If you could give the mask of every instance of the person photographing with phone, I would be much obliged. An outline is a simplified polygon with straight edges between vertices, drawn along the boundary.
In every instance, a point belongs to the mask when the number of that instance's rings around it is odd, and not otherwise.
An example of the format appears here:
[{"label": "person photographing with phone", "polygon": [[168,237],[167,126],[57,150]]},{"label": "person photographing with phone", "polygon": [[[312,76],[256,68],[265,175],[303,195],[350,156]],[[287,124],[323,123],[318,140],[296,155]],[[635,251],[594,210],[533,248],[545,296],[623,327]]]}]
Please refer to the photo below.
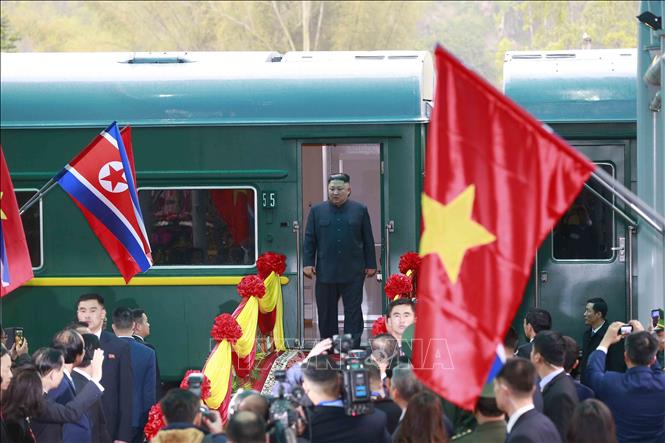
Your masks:
[{"label": "person photographing with phone", "polygon": [[29,353],[28,342],[24,335],[24,331],[22,327],[15,327],[4,329],[0,326],[0,330],[2,335],[2,343],[8,351],[11,359],[13,368],[30,363],[31,359]]},{"label": "person photographing with phone", "polygon": [[[654,443],[665,441],[665,372],[650,367],[655,364],[658,341],[654,336],[645,330],[639,321],[633,319],[627,323],[613,322],[608,328],[596,350],[591,353],[586,371],[587,379],[597,398],[605,403],[609,407],[616,422],[617,441],[621,443],[627,442]],[[624,373],[605,370],[605,360],[609,346],[617,343],[623,340],[625,346],[624,357],[628,370]]]}]

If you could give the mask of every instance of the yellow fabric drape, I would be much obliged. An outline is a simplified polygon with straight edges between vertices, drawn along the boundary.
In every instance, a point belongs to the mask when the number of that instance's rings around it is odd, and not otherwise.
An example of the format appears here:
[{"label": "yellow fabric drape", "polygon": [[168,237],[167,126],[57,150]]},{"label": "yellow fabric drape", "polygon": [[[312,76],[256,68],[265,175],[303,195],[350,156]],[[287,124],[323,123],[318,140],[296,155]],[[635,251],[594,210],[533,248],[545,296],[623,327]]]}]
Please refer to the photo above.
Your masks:
[{"label": "yellow fabric drape", "polygon": [[242,330],[242,335],[238,341],[233,346],[233,350],[235,351],[239,358],[245,358],[254,348],[256,338],[259,308],[257,298],[252,296],[253,297],[249,297],[245,305],[235,318]]},{"label": "yellow fabric drape", "polygon": [[218,409],[228,394],[229,380],[231,376],[231,368],[232,364],[231,351],[231,346],[227,340],[222,340],[211,355],[205,365],[203,372],[206,377],[210,380],[210,396],[205,401],[208,407],[214,409]]},{"label": "yellow fabric drape", "polygon": [[275,323],[273,331],[273,335],[275,346],[278,351],[286,351],[284,336],[283,315],[283,298],[280,277],[273,271],[264,281],[266,292],[263,298],[259,300],[259,307],[262,313],[267,313],[276,309],[276,314]]}]

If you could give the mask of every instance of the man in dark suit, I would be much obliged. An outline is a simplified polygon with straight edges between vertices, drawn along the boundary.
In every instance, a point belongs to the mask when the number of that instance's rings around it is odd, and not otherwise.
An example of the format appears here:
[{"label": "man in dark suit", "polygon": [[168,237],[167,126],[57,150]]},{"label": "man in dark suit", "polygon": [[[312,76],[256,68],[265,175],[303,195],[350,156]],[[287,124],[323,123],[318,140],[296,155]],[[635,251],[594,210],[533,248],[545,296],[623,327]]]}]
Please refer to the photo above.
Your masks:
[{"label": "man in dark suit", "polygon": [[[586,373],[587,379],[597,398],[605,403],[612,413],[616,424],[617,442],[622,443],[656,443],[665,441],[665,372],[650,367],[655,363],[658,346],[657,339],[643,329],[642,325],[636,320],[630,320],[634,332],[624,337],[619,334],[622,322],[614,322],[608,328],[597,349],[590,354]],[[606,361],[607,349],[612,345],[619,342],[623,337],[625,342],[625,360],[628,368],[625,373],[606,371]]]},{"label": "man in dark suit", "polygon": [[[72,378],[77,392],[81,392],[84,388],[91,380],[93,375],[91,363],[95,350],[100,349],[100,345],[99,340],[96,335],[89,333],[82,334],[84,342],[84,355],[83,359],[79,365],[72,370]],[[91,426],[91,441],[94,443],[111,443],[112,439],[108,432],[103,406],[100,398],[88,409],[87,413]]]},{"label": "man in dark suit", "polygon": [[550,313],[544,309],[536,308],[530,308],[527,312],[523,321],[523,327],[524,333],[529,343],[519,346],[515,352],[516,356],[521,358],[530,359],[532,346],[532,342],[537,333],[546,330],[550,330],[552,326],[552,321]]},{"label": "man in dark suit", "polygon": [[155,353],[156,379],[156,386],[155,391],[157,400],[160,400],[162,396],[162,388],[160,371],[155,346],[145,340],[150,334],[150,323],[147,315],[144,310],[139,308],[140,309],[133,309],[132,312],[135,324],[132,337],[137,341],[152,349]]},{"label": "man in dark suit", "polygon": [[361,306],[362,302],[364,279],[375,275],[377,266],[372,232],[369,214],[365,205],[348,199],[351,193],[350,178],[348,174],[334,174],[328,177],[328,200],[311,208],[306,227],[304,246],[304,275],[309,278],[317,276],[315,287],[320,337],[325,338],[338,334],[338,299],[342,297],[344,308],[344,332],[352,334],[355,348],[359,347],[364,325]]},{"label": "man in dark suit", "polygon": [[[584,314],[584,323],[590,327],[584,332],[582,346],[582,355],[580,363],[580,380],[583,385],[589,385],[586,376],[586,369],[590,353],[598,347],[608,328],[609,324],[606,320],[608,309],[607,303],[601,298],[590,298],[586,304]],[[608,351],[606,361],[606,371],[625,372],[626,368],[623,356],[623,347],[619,345],[612,345]]]},{"label": "man in dark suit", "polygon": [[565,360],[565,342],[562,335],[555,331],[542,331],[534,337],[531,359],[540,377],[539,388],[543,393],[544,408],[543,412],[554,424],[559,432],[562,440],[566,439],[567,433],[574,410],[578,402],[578,397],[572,378],[568,376],[563,367]]},{"label": "man in dark suit", "polygon": [[533,381],[536,374],[535,368],[531,362],[525,359],[517,358],[508,360],[494,380],[494,390],[497,406],[509,416],[507,431],[506,443],[539,443],[543,442],[554,443],[562,443],[561,438],[556,428],[549,418],[536,410],[533,404],[533,392],[535,388]]},{"label": "man in dark suit", "polygon": [[156,402],[155,388],[156,384],[156,362],[154,350],[136,341],[132,336],[134,328],[133,312],[127,307],[119,307],[114,310],[112,317],[112,327],[117,337],[130,344],[133,382],[133,399],[132,422],[133,433],[132,442],[139,443],[143,442],[143,429],[147,421],[149,410]]},{"label": "man in dark suit", "polygon": [[573,382],[580,402],[590,398],[595,398],[594,392],[587,386],[582,384],[574,378],[573,374],[580,362],[579,357],[579,347],[576,341],[571,337],[565,336],[563,337],[566,348],[566,353],[564,363],[564,369]]},{"label": "man in dark suit", "polygon": [[386,414],[379,410],[375,410],[372,414],[353,416],[346,415],[340,395],[340,389],[338,371],[333,369],[335,363],[324,355],[317,355],[309,359],[303,370],[303,389],[314,405],[309,414],[309,429],[304,432],[303,436],[313,442],[322,443],[386,443],[390,442],[390,437],[386,429]]},{"label": "man in dark suit", "polygon": [[87,323],[92,333],[98,337],[105,356],[101,384],[105,388],[102,402],[107,422],[107,428],[114,441],[127,443],[131,441],[132,433],[132,409],[133,385],[130,349],[128,342],[119,339],[112,333],[103,330],[103,324],[106,314],[103,296],[93,293],[80,296],[77,305],[77,320]]}]

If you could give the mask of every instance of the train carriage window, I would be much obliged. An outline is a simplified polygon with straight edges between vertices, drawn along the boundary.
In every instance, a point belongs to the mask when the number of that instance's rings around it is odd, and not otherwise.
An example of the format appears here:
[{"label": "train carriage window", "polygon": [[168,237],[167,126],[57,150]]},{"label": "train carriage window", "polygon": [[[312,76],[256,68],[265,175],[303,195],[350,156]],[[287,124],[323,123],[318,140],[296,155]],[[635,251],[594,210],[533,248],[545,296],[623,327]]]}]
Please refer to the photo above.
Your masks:
[{"label": "train carriage window", "polygon": [[156,267],[226,267],[235,266],[248,267],[254,265],[257,257],[256,190],[248,187],[236,188],[222,187],[190,188],[139,188],[139,198],[145,225],[152,249],[153,262]]},{"label": "train carriage window", "polygon": [[[553,238],[553,259],[558,260],[610,260],[614,258],[614,215],[611,208],[585,187],[568,210],[562,217],[552,232]],[[614,202],[614,198],[609,191],[598,185],[594,180],[589,180],[588,184],[608,201]],[[611,164],[600,163],[596,165],[614,177],[614,168]]]},{"label": "train carriage window", "polygon": [[[28,209],[21,217],[32,266],[33,270],[41,268],[43,264],[43,258],[42,239],[43,235],[42,226],[42,201],[40,200]],[[36,190],[15,189],[17,203],[19,208],[35,194]]]}]

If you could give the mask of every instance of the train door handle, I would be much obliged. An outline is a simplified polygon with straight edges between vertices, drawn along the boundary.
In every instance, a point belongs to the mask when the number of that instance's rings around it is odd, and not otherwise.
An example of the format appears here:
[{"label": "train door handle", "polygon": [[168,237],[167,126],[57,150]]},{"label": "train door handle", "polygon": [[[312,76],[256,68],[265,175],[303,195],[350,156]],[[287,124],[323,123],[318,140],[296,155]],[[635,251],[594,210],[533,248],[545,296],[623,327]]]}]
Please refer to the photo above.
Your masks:
[{"label": "train door handle", "polygon": [[610,249],[613,251],[618,251],[619,261],[620,262],[625,262],[626,258],[626,241],[625,237],[619,237],[618,240],[619,245]]},{"label": "train door handle", "polygon": [[548,282],[548,272],[546,271],[541,271],[540,274],[540,281],[543,285],[544,284]]}]

